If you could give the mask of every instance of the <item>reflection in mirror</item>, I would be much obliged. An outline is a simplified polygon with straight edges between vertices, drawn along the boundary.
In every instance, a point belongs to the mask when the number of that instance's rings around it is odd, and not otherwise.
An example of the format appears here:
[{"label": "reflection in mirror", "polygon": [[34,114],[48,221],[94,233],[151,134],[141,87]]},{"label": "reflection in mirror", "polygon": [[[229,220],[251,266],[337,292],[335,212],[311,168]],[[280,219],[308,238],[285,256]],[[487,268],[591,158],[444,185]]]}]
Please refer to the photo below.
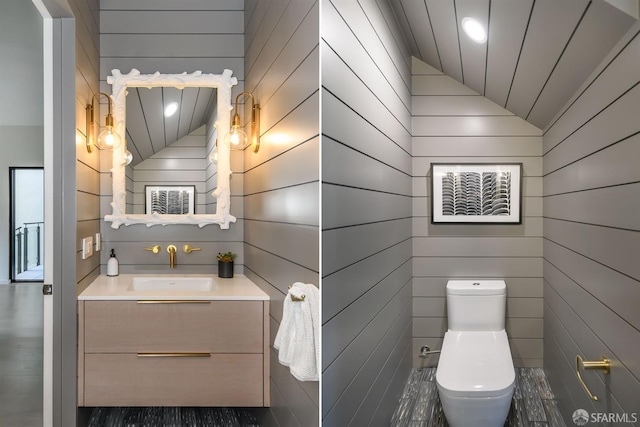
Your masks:
[{"label": "reflection in mirror", "polygon": [[150,186],[195,186],[195,214],[214,214],[216,207],[216,199],[210,194],[216,187],[215,179],[217,167],[208,161],[209,153],[217,147],[207,147],[207,139],[215,140],[217,134],[214,125],[217,116],[216,103],[217,89],[209,88],[187,88],[183,90],[167,87],[157,88],[130,88],[126,100],[126,138],[128,150],[132,153],[132,162],[126,169],[127,213],[142,214],[149,212],[145,207],[146,196],[144,190]]},{"label": "reflection in mirror", "polygon": [[[112,160],[113,213],[105,216],[105,220],[112,222],[112,228],[133,224],[161,225],[174,224],[195,224],[202,227],[208,224],[219,224],[224,230],[237,219],[230,214],[230,147],[224,137],[229,131],[231,100],[231,88],[238,83],[231,71],[226,69],[222,74],[204,74],[198,71],[190,74],[141,74],[134,68],[129,74],[123,74],[114,69],[106,81],[112,85],[113,112],[116,131],[127,143],[114,150]],[[144,213],[145,185],[195,185],[195,213],[175,214]],[[215,165],[208,164],[207,157],[214,149],[218,159]],[[131,155],[130,165],[126,155],[129,151]],[[173,114],[165,113],[167,109],[175,110]]]}]

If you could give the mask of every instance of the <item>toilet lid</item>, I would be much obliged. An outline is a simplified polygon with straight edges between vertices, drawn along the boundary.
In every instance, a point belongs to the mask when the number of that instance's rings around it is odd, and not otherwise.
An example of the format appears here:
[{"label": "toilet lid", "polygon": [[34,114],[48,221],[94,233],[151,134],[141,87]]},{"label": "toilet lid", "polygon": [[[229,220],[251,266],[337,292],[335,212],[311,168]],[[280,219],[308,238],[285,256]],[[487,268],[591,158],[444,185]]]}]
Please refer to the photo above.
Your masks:
[{"label": "toilet lid", "polygon": [[436,373],[436,380],[439,386],[445,389],[448,394],[456,396],[466,396],[473,392],[474,397],[489,397],[503,395],[513,386],[515,379],[515,372],[506,333],[503,329],[502,331],[450,331],[446,332]]}]

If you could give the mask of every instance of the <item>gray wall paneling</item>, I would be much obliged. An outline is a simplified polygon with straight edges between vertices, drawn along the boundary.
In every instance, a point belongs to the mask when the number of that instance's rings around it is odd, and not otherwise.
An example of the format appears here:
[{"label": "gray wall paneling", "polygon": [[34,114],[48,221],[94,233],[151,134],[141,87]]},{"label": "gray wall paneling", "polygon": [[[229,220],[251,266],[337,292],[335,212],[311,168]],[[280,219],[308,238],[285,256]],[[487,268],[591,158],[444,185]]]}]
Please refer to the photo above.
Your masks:
[{"label": "gray wall paneling", "polygon": [[[577,407],[592,412],[632,413],[638,411],[637,397],[640,392],[640,373],[637,356],[640,339],[640,320],[636,304],[640,296],[640,271],[637,266],[637,254],[640,247],[640,225],[636,214],[638,207],[638,170],[632,161],[640,155],[637,136],[640,131],[636,112],[640,101],[639,78],[636,70],[640,55],[640,27],[637,23],[618,44],[553,121],[544,136],[544,282],[545,340],[544,363],[546,373],[557,396],[567,425],[571,422],[570,415]],[[605,355],[612,360],[613,366],[610,376],[584,373],[585,380],[593,392],[601,398],[598,402],[590,401],[574,377],[573,366],[577,354],[593,360]]]},{"label": "gray wall paneling", "polygon": [[[243,154],[243,243],[245,274],[270,296],[270,324],[272,345],[280,324],[287,288],[295,282],[303,282],[319,286],[319,108],[318,85],[319,56],[318,39],[318,2],[310,0],[294,1],[277,0],[269,2],[251,0],[246,2],[245,25],[244,68],[246,72],[245,89],[253,94],[261,107],[261,146],[258,154],[247,148]],[[278,362],[278,352],[271,346],[271,407],[263,412],[259,423],[266,426],[319,426],[319,382],[299,382],[290,374],[289,369]],[[247,117],[251,110],[241,107],[242,116]]]},{"label": "gray wall paneling", "polygon": [[[201,1],[197,0],[156,2],[152,1],[136,2],[135,6],[126,1],[110,0],[100,2],[100,85],[104,92],[111,93],[111,86],[105,83],[112,69],[120,69],[124,74],[135,68],[144,73],[179,73],[200,70],[206,73],[222,73],[224,69],[231,69],[240,82],[233,89],[233,93],[239,93],[244,88],[244,6],[242,1]],[[243,180],[242,153],[233,152],[232,157],[232,212],[239,220],[227,230],[221,230],[215,225],[203,227],[173,225],[148,228],[140,224],[115,230],[102,220],[101,228],[104,244],[101,260],[103,265],[107,263],[109,249],[116,249],[123,273],[163,271],[169,273],[192,272],[217,273],[216,253],[230,250],[238,253],[236,272],[243,272],[243,212],[242,208]],[[197,174],[199,196],[197,211],[204,212],[206,203],[210,203],[209,209],[215,209],[215,203],[204,194],[211,191],[205,173],[215,178],[215,169],[210,167],[206,159],[199,165],[187,166]],[[109,172],[110,158],[101,163],[101,217],[110,212],[111,181]],[[168,269],[168,255],[164,249],[170,244],[180,245],[196,242],[204,251],[190,254],[179,253],[176,269]],[[182,158],[191,156],[193,150],[175,146],[166,153],[158,154],[155,158],[178,157]],[[165,169],[162,173],[163,182],[185,182],[187,171],[169,172]],[[133,186],[132,202],[143,210],[141,194],[144,185]],[[151,256],[142,247],[160,243],[163,249],[161,254]],[[157,171],[141,169],[136,171],[137,177],[158,175]]]},{"label": "gray wall paneling", "polygon": [[[75,48],[76,58],[75,89],[75,113],[76,135],[75,153],[76,221],[74,245],[74,255],[76,278],[75,294],[82,292],[100,273],[100,252],[94,252],[93,256],[83,261],[81,254],[82,246],[82,238],[92,236],[95,243],[95,234],[100,232],[100,202],[101,180],[100,167],[104,154],[94,147],[92,153],[88,153],[85,147],[86,137],[86,106],[91,103],[93,95],[99,91],[99,9],[97,1],[87,0],[71,0],[69,3],[75,16],[76,40]],[[63,425],[85,425],[86,411],[73,411],[74,423],[66,423]],[[74,322],[76,322],[77,298],[68,303],[73,304]],[[76,373],[73,372],[73,390],[77,388]],[[77,353],[74,336],[73,352],[75,361]],[[77,407],[77,399],[74,398],[73,407]],[[96,98],[96,106],[100,99]]]},{"label": "gray wall paneling", "polygon": [[[567,40],[569,36],[580,20],[589,2],[584,0],[563,3],[561,8],[555,8],[555,2],[545,1],[535,2],[527,28],[527,37],[522,46],[519,59],[507,100],[506,108],[522,117],[526,117],[533,106],[536,98],[531,94],[538,94],[543,88],[557,61],[565,47],[565,43],[557,43],[557,40]],[[546,51],[548,55],[541,55],[541,51]],[[555,23],[563,23],[556,26]]]},{"label": "gray wall paneling", "polygon": [[[530,123],[548,123],[554,114],[554,107],[570,97],[598,64],[601,58],[607,54],[625,32],[629,24],[629,17],[614,8],[606,2],[591,2],[574,34],[569,41],[552,74],[548,79],[526,118]],[[580,61],[584,61],[579,68],[574,65]],[[584,51],[588,51],[590,55],[585,59]]]},{"label": "gray wall paneling", "polygon": [[[488,45],[485,90],[484,94],[502,106],[506,104],[517,64],[517,59],[520,54],[523,39],[524,39],[530,12],[533,4],[533,0],[524,0],[516,2],[492,2],[491,6],[489,26],[489,36],[492,42]],[[495,24],[500,22],[502,25]]]},{"label": "gray wall paneling", "polygon": [[458,42],[457,26],[447,25],[451,22],[456,22],[456,5],[452,2],[443,2],[436,0],[427,0],[425,2],[431,23],[438,52],[442,67],[443,72],[459,81],[464,81],[463,76],[460,49]]},{"label": "gray wall paneling", "polygon": [[[412,161],[413,231],[413,364],[418,367],[420,360],[417,356],[422,345],[439,348],[446,328],[446,309],[445,286],[448,279],[499,278],[507,282],[507,331],[516,366],[542,366],[543,349],[542,248],[542,209],[542,144],[541,131],[489,100],[471,92],[465,86],[414,58],[413,79],[413,157]],[[519,225],[445,225],[431,224],[430,211],[430,165],[435,162],[445,163],[486,162],[523,162],[523,223]],[[436,356],[428,361],[433,365],[438,361]]]},{"label": "gray wall paneling", "polygon": [[323,132],[323,393],[322,417],[324,425],[388,425],[410,367],[411,301],[411,110],[409,56],[389,5],[373,2],[359,3],[326,1],[322,8]]},{"label": "gray wall paneling", "polygon": [[150,157],[135,166],[134,175],[133,200],[133,213],[144,214],[145,210],[146,197],[145,190],[145,185],[195,185],[196,197],[195,202],[195,214],[204,214],[207,194],[206,187],[206,169],[210,163],[205,154],[206,148],[205,129],[201,127]]},{"label": "gray wall paneling", "polygon": [[95,234],[100,232],[100,163],[101,155],[95,147],[93,153],[88,153],[85,147],[86,137],[86,106],[91,103],[91,99],[95,93],[99,91],[99,19],[97,7],[94,3],[86,0],[69,1],[76,19],[76,71],[75,75],[76,97],[75,121],[76,125],[76,140],[81,140],[75,145],[76,153],[76,216],[77,220],[75,244],[77,269],[76,280],[78,294],[100,273],[100,253],[94,252],[93,256],[83,261],[81,254],[82,238],[91,236],[95,238]]}]

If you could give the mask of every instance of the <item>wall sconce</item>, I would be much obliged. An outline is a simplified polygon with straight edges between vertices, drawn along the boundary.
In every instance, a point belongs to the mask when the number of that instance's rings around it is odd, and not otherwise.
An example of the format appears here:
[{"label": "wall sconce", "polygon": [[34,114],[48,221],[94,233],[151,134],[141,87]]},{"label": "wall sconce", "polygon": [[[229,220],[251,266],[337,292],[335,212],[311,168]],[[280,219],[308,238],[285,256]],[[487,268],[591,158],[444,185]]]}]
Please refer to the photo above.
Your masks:
[{"label": "wall sconce", "polygon": [[123,163],[125,166],[130,164],[132,162],[133,158],[133,156],[131,152],[127,149],[125,149],[125,152],[123,158]]},{"label": "wall sconce", "polygon": [[[260,145],[260,132],[259,123],[260,105],[255,103],[253,95],[247,92],[243,92],[236,96],[235,105],[235,114],[233,115],[230,132],[225,137],[229,142],[231,149],[239,150],[251,145],[254,152],[258,152]],[[251,138],[248,137],[241,127],[241,119],[238,110],[238,99],[244,95],[250,97],[252,109],[251,116]]]},{"label": "wall sconce", "polygon": [[213,164],[217,164],[218,160],[218,153],[217,148],[218,150],[218,143],[216,138],[216,143],[215,141],[214,146],[209,155],[209,161]]},{"label": "wall sconce", "polygon": [[[115,132],[112,113],[112,100],[110,96],[102,92],[98,92],[92,97],[91,102],[86,108],[86,115],[87,119],[86,124],[86,147],[88,152],[92,153],[92,146],[96,146],[100,149],[107,149],[112,150],[118,148],[121,143],[121,137]],[[96,97],[101,95],[105,96],[108,100],[108,111],[105,120],[105,126],[96,139],[95,134],[95,127],[98,125],[95,120],[94,113],[95,109],[94,104]]]}]

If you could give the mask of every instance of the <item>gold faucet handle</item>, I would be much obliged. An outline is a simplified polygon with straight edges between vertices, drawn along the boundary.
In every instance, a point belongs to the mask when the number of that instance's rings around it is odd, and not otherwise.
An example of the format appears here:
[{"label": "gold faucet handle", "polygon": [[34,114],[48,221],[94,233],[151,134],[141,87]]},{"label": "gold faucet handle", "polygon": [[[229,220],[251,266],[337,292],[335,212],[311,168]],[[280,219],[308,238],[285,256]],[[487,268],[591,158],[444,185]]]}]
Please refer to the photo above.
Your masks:
[{"label": "gold faucet handle", "polygon": [[175,245],[169,245],[167,248],[167,252],[170,253],[176,253],[177,249]]},{"label": "gold faucet handle", "polygon": [[150,251],[155,254],[159,253],[161,250],[161,249],[160,245],[155,245],[151,247],[147,247],[143,248],[144,250],[149,251]]},{"label": "gold faucet handle", "polygon": [[201,248],[196,248],[189,244],[185,244],[183,247],[183,251],[188,254],[194,251],[201,251]]}]

